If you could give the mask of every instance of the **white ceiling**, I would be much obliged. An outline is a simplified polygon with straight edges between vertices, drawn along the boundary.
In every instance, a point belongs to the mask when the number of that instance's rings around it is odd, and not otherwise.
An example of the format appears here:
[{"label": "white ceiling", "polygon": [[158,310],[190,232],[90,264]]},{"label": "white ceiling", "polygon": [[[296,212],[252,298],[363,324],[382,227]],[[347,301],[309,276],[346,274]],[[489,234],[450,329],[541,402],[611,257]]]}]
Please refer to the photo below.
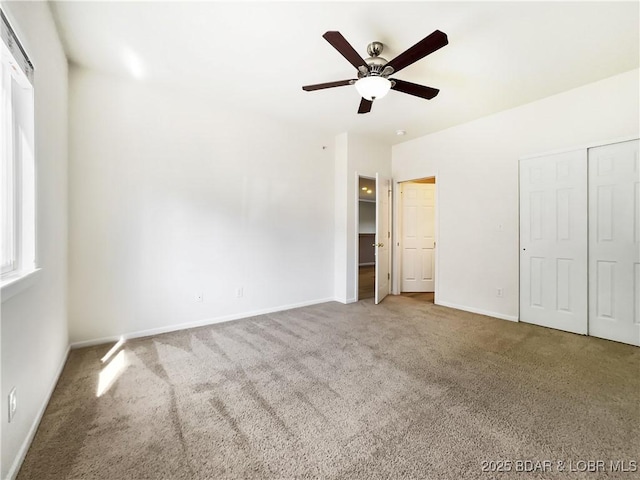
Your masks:
[{"label": "white ceiling", "polygon": [[[70,61],[87,67],[148,82],[168,83],[212,94],[222,103],[335,134],[346,131],[377,135],[386,142],[396,143],[529,102],[639,67],[640,19],[639,2],[606,2],[256,2],[52,2],[53,8]],[[429,101],[392,91],[374,104],[371,114],[356,115],[360,98],[352,86],[303,93],[301,85],[353,78],[356,70],[321,37],[326,30],[339,30],[364,58],[367,44],[376,39],[386,45],[382,56],[389,60],[436,29],[446,32],[450,44],[399,73],[398,78],[439,88],[440,95]],[[408,131],[404,138],[394,135],[399,128]]]}]

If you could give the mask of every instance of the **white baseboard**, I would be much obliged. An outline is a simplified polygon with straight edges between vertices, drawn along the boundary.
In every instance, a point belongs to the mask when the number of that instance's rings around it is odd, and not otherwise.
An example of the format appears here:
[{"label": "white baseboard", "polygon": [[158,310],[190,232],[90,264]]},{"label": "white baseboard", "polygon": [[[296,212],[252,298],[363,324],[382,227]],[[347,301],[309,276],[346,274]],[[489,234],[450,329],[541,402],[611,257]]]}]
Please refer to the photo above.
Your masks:
[{"label": "white baseboard", "polygon": [[70,350],[68,346],[60,364],[59,365],[53,380],[49,387],[48,392],[37,413],[25,439],[24,440],[5,478],[7,480],[14,480],[18,473],[34,438],[42,418],[51,398],[67,360]]},{"label": "white baseboard", "polygon": [[231,321],[261,315],[283,311],[308,306],[335,301],[335,298],[320,299],[263,309],[200,320],[192,322],[177,324],[145,330],[131,332],[105,337],[83,341],[75,342],[71,343],[71,349],[81,348],[115,342],[121,339],[125,340],[155,335],[193,328]]},{"label": "white baseboard", "polygon": [[442,301],[437,301],[436,304],[438,305],[456,309],[478,314],[492,317],[509,321],[518,322],[519,320],[518,316],[507,315],[495,312],[492,312],[472,307],[464,306]]},{"label": "white baseboard", "polygon": [[343,304],[348,304],[357,302],[356,298],[354,297],[350,298],[342,297],[336,297],[332,300]]}]

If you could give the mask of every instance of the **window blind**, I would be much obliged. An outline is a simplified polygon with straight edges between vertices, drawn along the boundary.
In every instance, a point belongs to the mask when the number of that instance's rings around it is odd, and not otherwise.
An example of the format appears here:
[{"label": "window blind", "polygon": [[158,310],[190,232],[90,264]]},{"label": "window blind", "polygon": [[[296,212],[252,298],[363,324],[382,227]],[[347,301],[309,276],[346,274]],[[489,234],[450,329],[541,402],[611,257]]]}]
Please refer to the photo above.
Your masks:
[{"label": "window blind", "polygon": [[10,25],[8,20],[4,13],[4,11],[0,9],[0,14],[1,18],[0,25],[0,37],[7,47],[31,84],[33,84],[34,67]]}]

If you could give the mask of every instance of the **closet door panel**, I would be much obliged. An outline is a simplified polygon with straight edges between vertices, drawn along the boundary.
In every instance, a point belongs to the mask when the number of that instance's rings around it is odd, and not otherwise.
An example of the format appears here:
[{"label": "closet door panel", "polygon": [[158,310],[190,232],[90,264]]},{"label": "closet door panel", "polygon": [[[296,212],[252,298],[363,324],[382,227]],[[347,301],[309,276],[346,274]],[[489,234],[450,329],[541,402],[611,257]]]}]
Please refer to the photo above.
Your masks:
[{"label": "closet door panel", "polygon": [[582,334],[587,334],[587,165],[586,150],[520,160],[520,321]]},{"label": "closet door panel", "polygon": [[639,142],[636,140],[589,149],[589,335],[640,346],[640,177]]}]

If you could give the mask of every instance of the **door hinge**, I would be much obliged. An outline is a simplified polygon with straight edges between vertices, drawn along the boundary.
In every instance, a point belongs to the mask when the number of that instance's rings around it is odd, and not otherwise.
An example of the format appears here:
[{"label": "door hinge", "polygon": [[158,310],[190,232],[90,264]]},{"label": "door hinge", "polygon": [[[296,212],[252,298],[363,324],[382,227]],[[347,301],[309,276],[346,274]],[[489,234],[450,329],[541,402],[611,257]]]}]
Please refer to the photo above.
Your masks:
[{"label": "door hinge", "polygon": [[388,232],[388,238],[390,238],[390,232]]},{"label": "door hinge", "polygon": [[388,273],[388,280],[390,280],[390,273]]}]

